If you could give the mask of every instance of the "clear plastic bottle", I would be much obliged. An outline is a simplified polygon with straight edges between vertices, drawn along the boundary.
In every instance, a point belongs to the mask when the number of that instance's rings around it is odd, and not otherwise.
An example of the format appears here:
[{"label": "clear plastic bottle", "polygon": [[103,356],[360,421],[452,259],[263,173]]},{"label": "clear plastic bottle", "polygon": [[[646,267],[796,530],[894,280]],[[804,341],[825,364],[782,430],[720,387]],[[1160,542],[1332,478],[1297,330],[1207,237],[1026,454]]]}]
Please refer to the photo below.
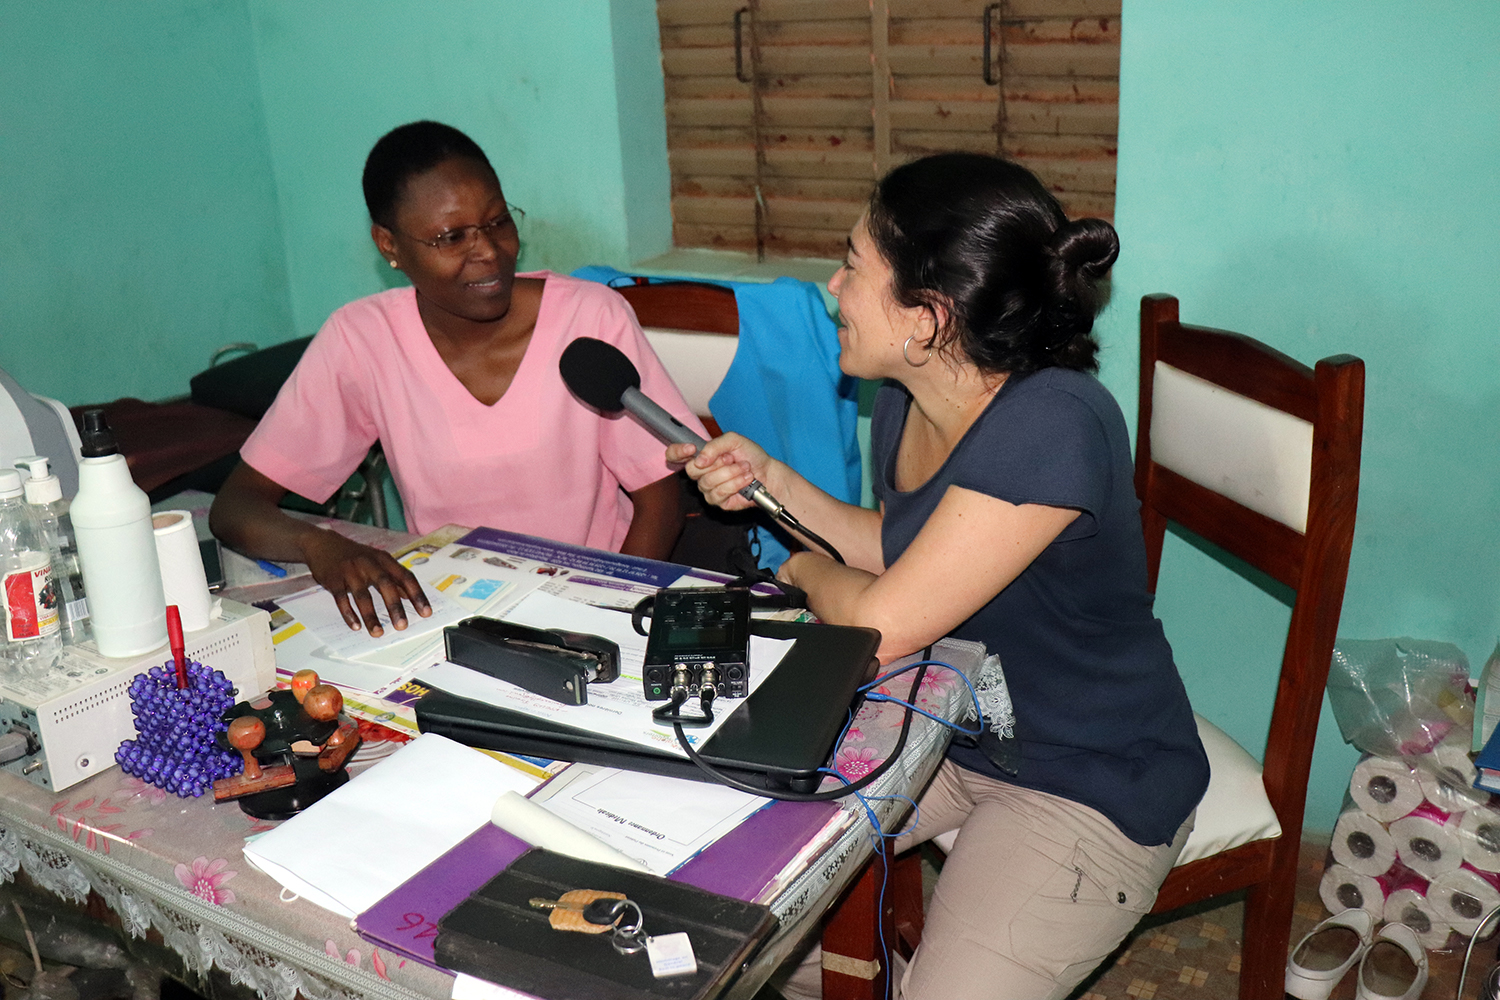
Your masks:
[{"label": "clear plastic bottle", "polygon": [[24,499],[20,474],[14,469],[0,470],[0,592],[3,596],[3,628],[0,632],[0,668],[9,676],[39,676],[49,671],[57,661],[62,645],[58,590],[52,579],[52,563],[43,531],[31,507]]},{"label": "clear plastic bottle", "polygon": [[63,497],[59,477],[49,471],[50,460],[42,456],[27,456],[15,460],[16,467],[30,473],[23,483],[25,498],[40,522],[49,547],[53,566],[53,579],[59,591],[63,641],[70,646],[90,638],[88,607],[71,518],[69,501]]}]

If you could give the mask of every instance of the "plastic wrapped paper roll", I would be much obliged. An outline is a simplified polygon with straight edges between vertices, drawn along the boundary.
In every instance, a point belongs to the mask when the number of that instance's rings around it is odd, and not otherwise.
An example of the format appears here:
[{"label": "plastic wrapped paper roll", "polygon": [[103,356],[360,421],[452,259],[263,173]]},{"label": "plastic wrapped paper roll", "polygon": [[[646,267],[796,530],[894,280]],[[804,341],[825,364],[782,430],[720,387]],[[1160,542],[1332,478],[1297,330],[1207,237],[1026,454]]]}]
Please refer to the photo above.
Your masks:
[{"label": "plastic wrapped paper roll", "polygon": [[1460,818],[1425,804],[1411,814],[1391,823],[1389,830],[1396,844],[1399,860],[1418,875],[1431,881],[1438,876],[1458,869],[1463,861],[1462,836],[1460,830]]},{"label": "plastic wrapped paper roll", "polygon": [[1404,923],[1413,930],[1422,946],[1429,950],[1436,950],[1445,946],[1452,931],[1452,926],[1438,914],[1436,909],[1426,896],[1427,883],[1418,880],[1414,883],[1392,890],[1386,897],[1384,908],[1384,920],[1388,923]]},{"label": "plastic wrapped paper roll", "polygon": [[1482,806],[1464,813],[1460,822],[1460,828],[1463,839],[1463,851],[1465,863],[1482,872],[1500,872],[1500,811],[1491,806]]},{"label": "plastic wrapped paper roll", "polygon": [[[1451,925],[1459,934],[1467,937],[1474,933],[1485,914],[1500,903],[1500,891],[1495,884],[1497,877],[1468,867],[1462,867],[1431,879],[1426,896],[1438,917]],[[1495,931],[1493,920],[1486,938]]]},{"label": "plastic wrapped paper roll", "polygon": [[1412,768],[1402,761],[1376,757],[1367,757],[1354,768],[1350,786],[1351,799],[1366,813],[1376,820],[1388,823],[1409,814],[1421,804],[1424,798],[1421,786]]},{"label": "plastic wrapped paper roll", "polygon": [[498,799],[492,809],[491,822],[512,835],[532,845],[580,859],[642,872],[649,871],[645,866],[513,791],[508,791]]},{"label": "plastic wrapped paper roll", "polygon": [[1426,802],[1446,812],[1461,812],[1485,803],[1489,800],[1489,793],[1472,787],[1477,772],[1464,743],[1444,742],[1435,747],[1431,752],[1415,759],[1417,777]]},{"label": "plastic wrapped paper roll", "polygon": [[1385,891],[1380,881],[1374,877],[1357,873],[1335,863],[1326,869],[1319,886],[1320,897],[1330,912],[1337,913],[1352,909],[1364,909],[1377,922],[1383,919]]},{"label": "plastic wrapped paper roll", "polygon": [[1331,851],[1336,862],[1357,873],[1372,876],[1380,876],[1390,870],[1397,860],[1396,842],[1384,825],[1359,809],[1349,809],[1339,817],[1332,836]]}]

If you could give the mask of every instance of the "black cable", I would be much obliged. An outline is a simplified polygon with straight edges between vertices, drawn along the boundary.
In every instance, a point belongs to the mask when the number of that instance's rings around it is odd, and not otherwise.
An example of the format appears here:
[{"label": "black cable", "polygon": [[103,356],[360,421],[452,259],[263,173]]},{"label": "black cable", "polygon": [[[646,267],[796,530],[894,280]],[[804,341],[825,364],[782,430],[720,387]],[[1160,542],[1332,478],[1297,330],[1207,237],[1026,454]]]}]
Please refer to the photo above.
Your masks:
[{"label": "black cable", "polygon": [[[690,760],[716,782],[747,793],[782,801],[803,802],[816,802],[831,801],[842,798],[861,790],[880,778],[898,760],[905,746],[914,714],[909,705],[904,712],[903,724],[894,749],[883,763],[858,780],[825,792],[803,793],[777,791],[751,785],[734,778],[711,765],[693,749],[679,723],[674,723],[674,730],[679,743]],[[907,700],[914,703],[927,668],[925,664],[917,668]]]},{"label": "black cable", "polygon": [[674,688],[669,702],[653,710],[652,715],[653,720],[663,723],[670,723],[679,728],[683,726],[699,728],[711,725],[714,719],[711,707],[713,696],[709,688],[700,693],[700,706],[703,714],[697,717],[681,715],[678,711],[687,699],[689,693],[686,688],[681,686]]},{"label": "black cable", "polygon": [[793,515],[783,507],[777,511],[777,518],[787,526],[805,537],[824,550],[832,559],[841,564],[845,564],[845,560],[835,547],[824,539],[806,527]]}]

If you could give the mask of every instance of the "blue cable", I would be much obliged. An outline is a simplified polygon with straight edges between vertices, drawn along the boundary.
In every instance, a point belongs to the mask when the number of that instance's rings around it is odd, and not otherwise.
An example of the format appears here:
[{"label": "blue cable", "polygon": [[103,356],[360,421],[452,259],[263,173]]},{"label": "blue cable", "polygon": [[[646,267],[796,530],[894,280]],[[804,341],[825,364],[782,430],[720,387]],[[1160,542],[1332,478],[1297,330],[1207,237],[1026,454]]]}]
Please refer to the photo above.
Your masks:
[{"label": "blue cable", "polygon": [[[877,938],[880,942],[883,967],[887,973],[887,985],[886,996],[890,998],[891,992],[890,958],[883,927],[884,902],[889,873],[889,866],[886,856],[884,841],[887,836],[881,828],[868,799],[857,791],[852,793],[862,806],[873,832],[871,842],[874,853],[882,858],[881,870],[882,874],[876,909],[877,923]],[[846,785],[853,784],[850,780],[835,768],[821,768],[820,772],[825,772],[837,778]]]},{"label": "blue cable", "polygon": [[[930,659],[917,661],[880,676],[858,689],[859,693],[864,693],[867,700],[891,702],[900,705],[950,728],[959,733],[970,736],[981,736],[984,731],[983,710],[971,681],[962,671],[945,662]],[[874,688],[904,673],[922,666],[939,666],[950,670],[964,683],[974,704],[978,729],[968,730],[898,698],[878,693],[868,693]]]},{"label": "blue cable", "polygon": [[[906,795],[884,796],[867,796],[855,791],[854,796],[860,803],[872,828],[872,849],[882,860],[882,878],[877,903],[877,935],[881,945],[883,966],[887,974],[887,997],[891,996],[894,987],[890,954],[883,928],[884,902],[890,874],[889,860],[885,848],[885,841],[897,839],[914,829],[920,820],[920,809],[916,802]],[[909,802],[913,808],[913,823],[907,830],[891,833],[884,833],[870,803],[874,801],[899,801]],[[852,782],[835,768],[819,768],[820,772],[836,777],[847,785]]]},{"label": "blue cable", "polygon": [[879,701],[890,702],[904,707],[952,729],[958,733],[971,736],[981,736],[984,731],[982,723],[974,730],[963,728],[957,724],[941,718],[915,705],[895,697],[878,694],[867,694],[866,699],[872,701]]}]

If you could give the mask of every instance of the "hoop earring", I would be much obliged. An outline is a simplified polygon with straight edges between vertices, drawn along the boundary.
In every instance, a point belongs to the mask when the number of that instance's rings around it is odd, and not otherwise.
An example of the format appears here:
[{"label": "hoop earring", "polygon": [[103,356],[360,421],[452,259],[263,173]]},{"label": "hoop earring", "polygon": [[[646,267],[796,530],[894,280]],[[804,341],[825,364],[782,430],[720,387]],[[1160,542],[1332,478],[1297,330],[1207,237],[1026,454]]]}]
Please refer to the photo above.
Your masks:
[{"label": "hoop earring", "polygon": [[915,333],[907,338],[903,345],[903,357],[907,364],[914,368],[919,368],[924,366],[931,358],[932,350],[930,346],[927,349],[927,356],[919,363],[911,361],[908,352],[911,342],[916,338],[917,334]]}]

